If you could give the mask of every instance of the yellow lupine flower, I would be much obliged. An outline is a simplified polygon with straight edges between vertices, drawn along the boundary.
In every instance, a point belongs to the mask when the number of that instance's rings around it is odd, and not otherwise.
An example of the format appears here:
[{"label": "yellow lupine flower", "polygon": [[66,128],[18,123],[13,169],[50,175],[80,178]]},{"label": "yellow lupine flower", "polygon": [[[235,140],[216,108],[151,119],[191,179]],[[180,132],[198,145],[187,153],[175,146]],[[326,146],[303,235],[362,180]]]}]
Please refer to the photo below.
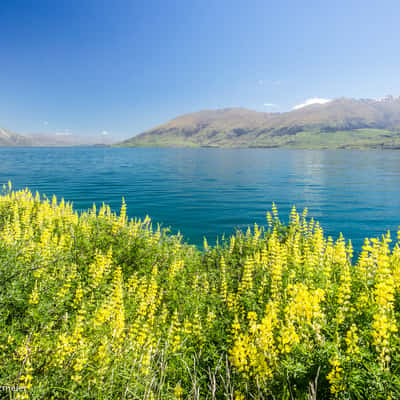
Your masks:
[{"label": "yellow lupine flower", "polygon": [[346,344],[347,348],[346,349],[346,353],[352,358],[357,358],[360,352],[359,343],[359,338],[358,333],[357,335],[358,330],[355,324],[352,324],[349,330],[347,331],[345,339]]},{"label": "yellow lupine flower", "polygon": [[242,279],[239,286],[238,293],[239,294],[240,294],[247,291],[252,289],[253,285],[253,274],[254,268],[255,262],[254,264],[254,259],[250,257],[249,256],[246,260],[244,265]]},{"label": "yellow lupine flower", "polygon": [[182,399],[183,393],[183,389],[179,382],[175,387],[174,390],[174,395],[176,400],[178,400]]},{"label": "yellow lupine flower", "polygon": [[96,252],[95,259],[94,263],[90,264],[89,268],[90,282],[90,286],[95,289],[100,283],[104,275],[105,275],[110,271],[112,262],[112,248],[110,247],[106,255],[104,255],[99,252]]},{"label": "yellow lupine flower", "polygon": [[29,299],[29,304],[31,304],[33,305],[38,303],[39,301],[39,294],[38,289],[37,280],[35,280],[35,284],[32,292]]},{"label": "yellow lupine flower", "polygon": [[335,395],[345,390],[345,387],[343,383],[343,369],[341,366],[340,361],[336,358],[333,359],[329,361],[332,367],[332,368],[327,377],[328,382],[329,380],[330,385],[330,389],[331,393]]},{"label": "yellow lupine flower", "polygon": [[227,294],[228,290],[227,288],[226,273],[226,266],[225,261],[223,256],[222,258],[221,256],[220,265],[221,285],[220,292],[222,299],[226,301],[227,299]]}]

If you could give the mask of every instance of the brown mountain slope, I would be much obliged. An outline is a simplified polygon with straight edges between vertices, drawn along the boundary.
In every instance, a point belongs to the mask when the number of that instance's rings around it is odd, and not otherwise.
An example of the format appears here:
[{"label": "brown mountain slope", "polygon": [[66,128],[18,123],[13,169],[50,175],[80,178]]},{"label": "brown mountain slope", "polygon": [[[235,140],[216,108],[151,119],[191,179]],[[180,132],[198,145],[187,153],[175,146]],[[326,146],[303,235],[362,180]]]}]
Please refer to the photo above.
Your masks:
[{"label": "brown mountain slope", "polygon": [[233,108],[218,110],[206,110],[181,116],[121,143],[120,146],[202,146],[225,147],[376,147],[400,147],[400,99],[389,96],[381,100],[340,98],[325,104],[315,104],[285,113],[268,113],[258,112],[241,108]]}]

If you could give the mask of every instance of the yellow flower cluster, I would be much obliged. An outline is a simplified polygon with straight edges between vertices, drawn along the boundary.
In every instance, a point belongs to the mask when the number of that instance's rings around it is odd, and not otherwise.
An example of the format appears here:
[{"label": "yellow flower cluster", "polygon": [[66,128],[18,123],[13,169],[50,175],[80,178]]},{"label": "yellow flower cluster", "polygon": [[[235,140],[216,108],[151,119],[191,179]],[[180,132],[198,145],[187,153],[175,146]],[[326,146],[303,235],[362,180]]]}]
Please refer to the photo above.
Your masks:
[{"label": "yellow flower cluster", "polygon": [[330,360],[330,365],[331,363],[332,368],[328,375],[327,374],[327,378],[331,386],[330,385],[330,390],[333,395],[335,395],[343,391],[344,391],[345,387],[343,383],[343,374],[344,372],[339,360],[335,358],[335,359]]},{"label": "yellow flower cluster", "polygon": [[[211,391],[218,399],[229,393],[230,398],[280,398],[285,397],[306,398],[307,394],[296,392],[314,381],[317,371],[325,371],[326,378],[319,381],[325,393],[352,398],[371,387],[376,376],[393,377],[400,367],[397,355],[399,351],[400,245],[396,243],[390,248],[391,236],[366,240],[356,263],[352,264],[353,246],[341,236],[336,241],[326,237],[317,221],[308,220],[306,210],[300,215],[292,208],[289,227],[281,225],[276,206],[267,215],[269,231],[257,225],[243,233],[238,232],[223,244],[213,247],[204,242],[204,252],[183,243],[179,236],[168,236],[159,226],[153,231],[150,219],[128,221],[125,201],[118,216],[106,205],[77,215],[69,202],[46,199],[25,190],[16,192],[9,191],[0,197],[0,278],[9,279],[0,290],[0,379],[27,387],[17,398],[47,398],[46,387],[60,387],[77,397],[127,398],[182,399]],[[348,382],[357,375],[371,383],[350,393],[358,382]],[[385,380],[377,385],[387,391],[379,398],[396,398]]]}]

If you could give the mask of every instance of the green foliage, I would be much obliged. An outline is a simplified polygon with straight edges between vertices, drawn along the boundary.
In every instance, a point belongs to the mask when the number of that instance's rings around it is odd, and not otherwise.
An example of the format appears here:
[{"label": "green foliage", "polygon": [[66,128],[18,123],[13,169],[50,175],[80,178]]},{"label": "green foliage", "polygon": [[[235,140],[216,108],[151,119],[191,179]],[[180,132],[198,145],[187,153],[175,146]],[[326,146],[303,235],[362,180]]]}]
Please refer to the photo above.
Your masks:
[{"label": "green foliage", "polygon": [[0,387],[17,387],[21,390],[0,392],[0,397],[27,399],[223,399],[400,398],[400,341],[398,336],[400,287],[400,248],[397,244],[389,251],[390,236],[367,240],[357,262],[351,264],[352,248],[341,236],[336,242],[325,238],[319,224],[292,210],[288,227],[281,224],[275,205],[267,216],[267,228],[256,226],[201,251],[182,242],[182,238],[152,225],[150,219],[128,221],[124,202],[118,216],[105,206],[78,215],[67,202],[40,198],[27,191],[13,192],[10,187],[0,198]]}]

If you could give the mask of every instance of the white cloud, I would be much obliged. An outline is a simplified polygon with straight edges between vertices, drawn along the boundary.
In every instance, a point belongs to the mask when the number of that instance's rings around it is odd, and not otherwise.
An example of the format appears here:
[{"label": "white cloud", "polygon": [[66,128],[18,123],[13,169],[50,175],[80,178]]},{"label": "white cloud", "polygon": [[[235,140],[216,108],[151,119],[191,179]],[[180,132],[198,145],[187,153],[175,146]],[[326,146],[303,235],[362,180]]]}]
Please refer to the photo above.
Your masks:
[{"label": "white cloud", "polygon": [[104,130],[100,133],[105,136],[110,134],[109,133],[109,132],[105,130]]},{"label": "white cloud", "polygon": [[55,135],[60,136],[71,136],[72,134],[68,129],[67,130],[56,132]]},{"label": "white cloud", "polygon": [[271,103],[264,103],[264,106],[267,107],[277,107],[277,104]]},{"label": "white cloud", "polygon": [[43,121],[43,123],[46,127],[49,123],[48,121]]},{"label": "white cloud", "polygon": [[325,104],[333,100],[329,99],[321,98],[309,98],[311,99],[307,99],[304,103],[294,106],[293,109],[296,110],[310,105],[317,104]]}]

